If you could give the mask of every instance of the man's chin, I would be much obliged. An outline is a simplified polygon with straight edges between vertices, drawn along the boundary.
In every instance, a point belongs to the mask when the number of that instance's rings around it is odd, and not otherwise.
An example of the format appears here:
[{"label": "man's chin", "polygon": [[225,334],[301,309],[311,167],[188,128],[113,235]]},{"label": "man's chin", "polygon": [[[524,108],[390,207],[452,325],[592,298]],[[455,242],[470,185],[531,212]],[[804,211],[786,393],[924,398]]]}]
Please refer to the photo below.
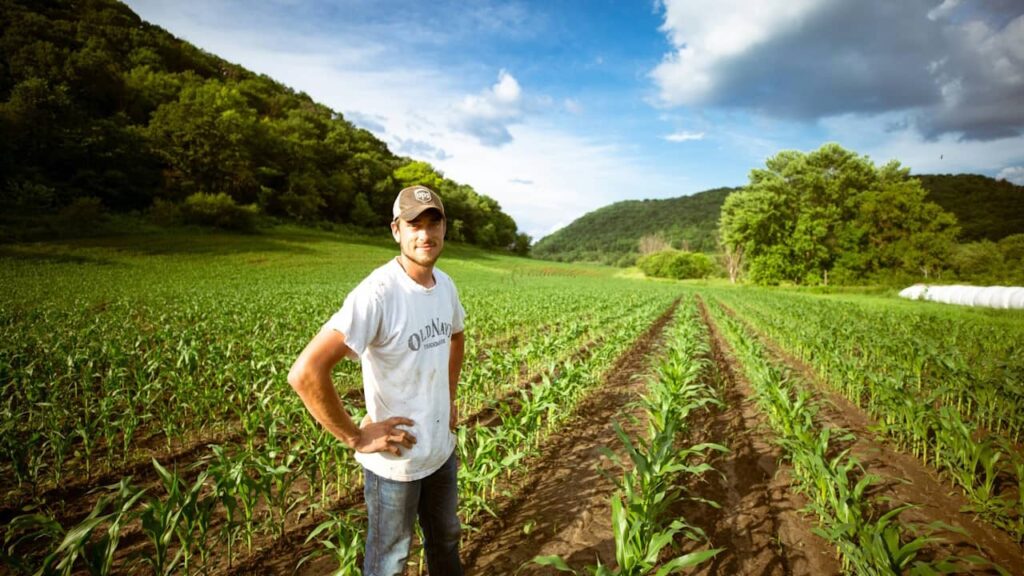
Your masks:
[{"label": "man's chin", "polygon": [[440,255],[440,251],[432,252],[428,254],[424,254],[419,252],[412,254],[406,254],[406,258],[423,267],[432,267],[436,262]]}]

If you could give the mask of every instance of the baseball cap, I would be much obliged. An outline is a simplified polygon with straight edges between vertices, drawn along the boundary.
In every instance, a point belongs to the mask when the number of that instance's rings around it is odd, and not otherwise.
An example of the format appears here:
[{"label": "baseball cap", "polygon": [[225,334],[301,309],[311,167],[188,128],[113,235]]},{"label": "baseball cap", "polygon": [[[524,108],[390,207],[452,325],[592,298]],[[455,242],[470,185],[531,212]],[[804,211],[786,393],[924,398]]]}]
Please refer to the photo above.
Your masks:
[{"label": "baseball cap", "polygon": [[422,185],[414,185],[401,190],[395,200],[393,207],[393,218],[409,221],[414,219],[428,209],[436,209],[445,217],[444,207],[440,198],[437,193]]}]

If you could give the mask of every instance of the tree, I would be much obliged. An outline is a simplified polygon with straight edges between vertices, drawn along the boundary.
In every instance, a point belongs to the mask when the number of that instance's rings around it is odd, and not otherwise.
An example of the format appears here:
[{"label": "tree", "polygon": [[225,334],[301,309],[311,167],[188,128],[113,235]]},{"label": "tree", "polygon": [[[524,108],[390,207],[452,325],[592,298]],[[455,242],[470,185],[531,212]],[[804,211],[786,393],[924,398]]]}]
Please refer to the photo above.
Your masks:
[{"label": "tree", "polygon": [[515,235],[515,240],[509,248],[515,254],[522,256],[528,256],[531,247],[532,239],[527,233],[519,233]]},{"label": "tree", "polygon": [[642,256],[656,252],[659,252],[671,248],[670,244],[666,241],[662,235],[658,234],[648,234],[640,238],[638,253]]},{"label": "tree", "polygon": [[364,194],[360,193],[356,195],[351,217],[353,222],[359,225],[367,227],[371,227],[377,224],[378,218],[370,206],[369,202]]},{"label": "tree", "polygon": [[[859,156],[835,144],[827,144],[810,154],[786,150],[767,160],[765,168],[752,170],[749,185],[725,198],[720,221],[720,237],[726,253],[737,265],[742,258],[751,281],[765,283],[826,284],[836,271],[843,280],[854,281],[894,271],[927,276],[935,274],[947,259],[957,233],[954,217],[935,204],[925,201],[925,192],[918,181],[909,177],[909,171],[894,161],[878,169],[867,157]],[[736,276],[730,265],[730,277]]]},{"label": "tree", "polygon": [[167,163],[170,170],[167,186],[180,198],[196,192],[216,193],[225,192],[237,201],[247,203],[255,201],[257,189],[249,156],[248,144],[255,139],[256,124],[253,112],[237,90],[218,82],[211,81],[184,86],[177,101],[162,105],[154,112],[148,128],[148,135]]},{"label": "tree", "polygon": [[643,271],[646,276],[679,279],[705,278],[714,272],[714,265],[712,259],[707,254],[687,252],[670,249],[652,253],[642,256],[636,261],[636,265]]},{"label": "tree", "polygon": [[394,170],[394,178],[403,189],[409,186],[418,185],[425,186],[436,191],[440,191],[442,186],[443,178],[429,163],[421,161],[410,161]]}]

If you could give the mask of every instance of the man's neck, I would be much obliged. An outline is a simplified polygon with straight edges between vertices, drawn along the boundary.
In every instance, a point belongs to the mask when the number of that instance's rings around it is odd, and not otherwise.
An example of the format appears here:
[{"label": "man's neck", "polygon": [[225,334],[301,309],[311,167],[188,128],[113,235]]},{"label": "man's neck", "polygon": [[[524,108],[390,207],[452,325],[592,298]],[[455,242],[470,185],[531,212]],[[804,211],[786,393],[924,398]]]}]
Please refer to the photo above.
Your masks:
[{"label": "man's neck", "polygon": [[401,253],[397,259],[399,264],[410,278],[415,282],[426,288],[431,288],[436,284],[433,274],[433,266],[426,267],[418,264],[407,258]]}]

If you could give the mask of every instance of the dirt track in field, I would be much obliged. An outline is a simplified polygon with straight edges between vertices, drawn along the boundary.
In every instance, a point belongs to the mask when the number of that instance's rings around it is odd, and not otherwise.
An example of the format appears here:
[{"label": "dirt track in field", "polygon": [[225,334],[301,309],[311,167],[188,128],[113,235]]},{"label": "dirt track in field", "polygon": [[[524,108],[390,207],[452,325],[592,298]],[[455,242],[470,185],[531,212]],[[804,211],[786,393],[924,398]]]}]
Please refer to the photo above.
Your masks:
[{"label": "dirt track in field", "polygon": [[[941,479],[938,472],[911,455],[896,450],[870,430],[876,424],[861,409],[827,387],[818,377],[813,368],[788,354],[770,339],[758,334],[774,360],[792,371],[806,387],[814,391],[823,406],[816,420],[826,425],[851,431],[857,439],[848,447],[868,472],[887,479],[871,492],[872,496],[891,499],[892,504],[910,503],[916,506],[900,515],[900,523],[925,525],[938,521],[963,530],[965,534],[945,531],[940,534],[946,542],[927,551],[924,557],[941,557],[951,554],[963,556],[978,555],[1001,566],[1011,574],[1024,575],[1024,548],[1008,534],[966,512],[969,502],[960,489]],[[997,570],[980,566],[971,570],[971,574],[998,574]],[[735,313],[723,306],[731,316]]]},{"label": "dirt track in field", "polygon": [[713,546],[726,549],[694,573],[733,575],[811,575],[840,573],[834,548],[812,531],[814,521],[800,511],[807,502],[790,489],[788,465],[780,463],[781,450],[769,442],[771,434],[752,398],[752,392],[731,354],[730,349],[708,317],[701,302],[701,312],[711,336],[712,358],[719,375],[719,389],[725,406],[713,411],[696,430],[703,429],[706,435],[695,440],[723,443],[730,448],[730,452],[709,461],[722,474],[707,476],[707,485],[694,487],[694,492],[719,503],[719,510],[696,507],[684,511],[684,517],[705,531]]},{"label": "dirt track in field", "polygon": [[613,481],[600,472],[603,466],[613,476],[620,474],[601,453],[601,447],[616,448],[619,443],[612,425],[617,420],[632,437],[645,423],[638,420],[641,411],[629,406],[640,391],[642,384],[638,379],[645,371],[649,353],[655,349],[674,310],[675,305],[663,314],[633,346],[617,361],[600,388],[585,399],[562,433],[556,434],[545,448],[541,457],[527,464],[528,477],[516,496],[496,503],[497,518],[486,518],[462,549],[466,574],[513,574],[522,567],[520,574],[542,574],[552,571],[528,564],[537,555],[561,555],[570,565],[579,567],[594,563],[599,556],[605,564],[614,561],[610,514],[610,499],[615,489]]},{"label": "dirt track in field", "polygon": [[[462,551],[468,574],[554,574],[554,570],[528,564],[534,556],[558,554],[577,570],[600,561],[615,564],[610,517],[610,501],[616,487],[598,471],[603,464],[614,475],[620,474],[599,451],[601,446],[618,447],[610,421],[628,422],[635,411],[628,406],[643,389],[642,379],[649,369],[652,353],[658,353],[664,329],[670,318],[667,314],[657,321],[626,357],[620,360],[602,387],[584,403],[570,431],[553,440],[543,456],[529,465],[529,480],[517,498],[498,504],[498,518],[486,521],[479,532],[473,535]],[[805,503],[791,492],[784,469],[778,469],[778,450],[769,444],[746,386],[716,335],[713,344],[713,359],[722,377],[719,386],[727,406],[699,418],[693,426],[695,442],[718,442],[731,447],[731,452],[711,461],[722,474],[710,474],[688,489],[690,493],[719,502],[720,510],[696,503],[680,507],[678,513],[707,532],[711,546],[726,549],[699,570],[703,574],[811,575],[839,573],[833,548],[811,532],[814,523],[798,511]],[[708,548],[710,544],[679,540],[685,552]],[[644,433],[642,421],[625,427],[634,436]]]}]

